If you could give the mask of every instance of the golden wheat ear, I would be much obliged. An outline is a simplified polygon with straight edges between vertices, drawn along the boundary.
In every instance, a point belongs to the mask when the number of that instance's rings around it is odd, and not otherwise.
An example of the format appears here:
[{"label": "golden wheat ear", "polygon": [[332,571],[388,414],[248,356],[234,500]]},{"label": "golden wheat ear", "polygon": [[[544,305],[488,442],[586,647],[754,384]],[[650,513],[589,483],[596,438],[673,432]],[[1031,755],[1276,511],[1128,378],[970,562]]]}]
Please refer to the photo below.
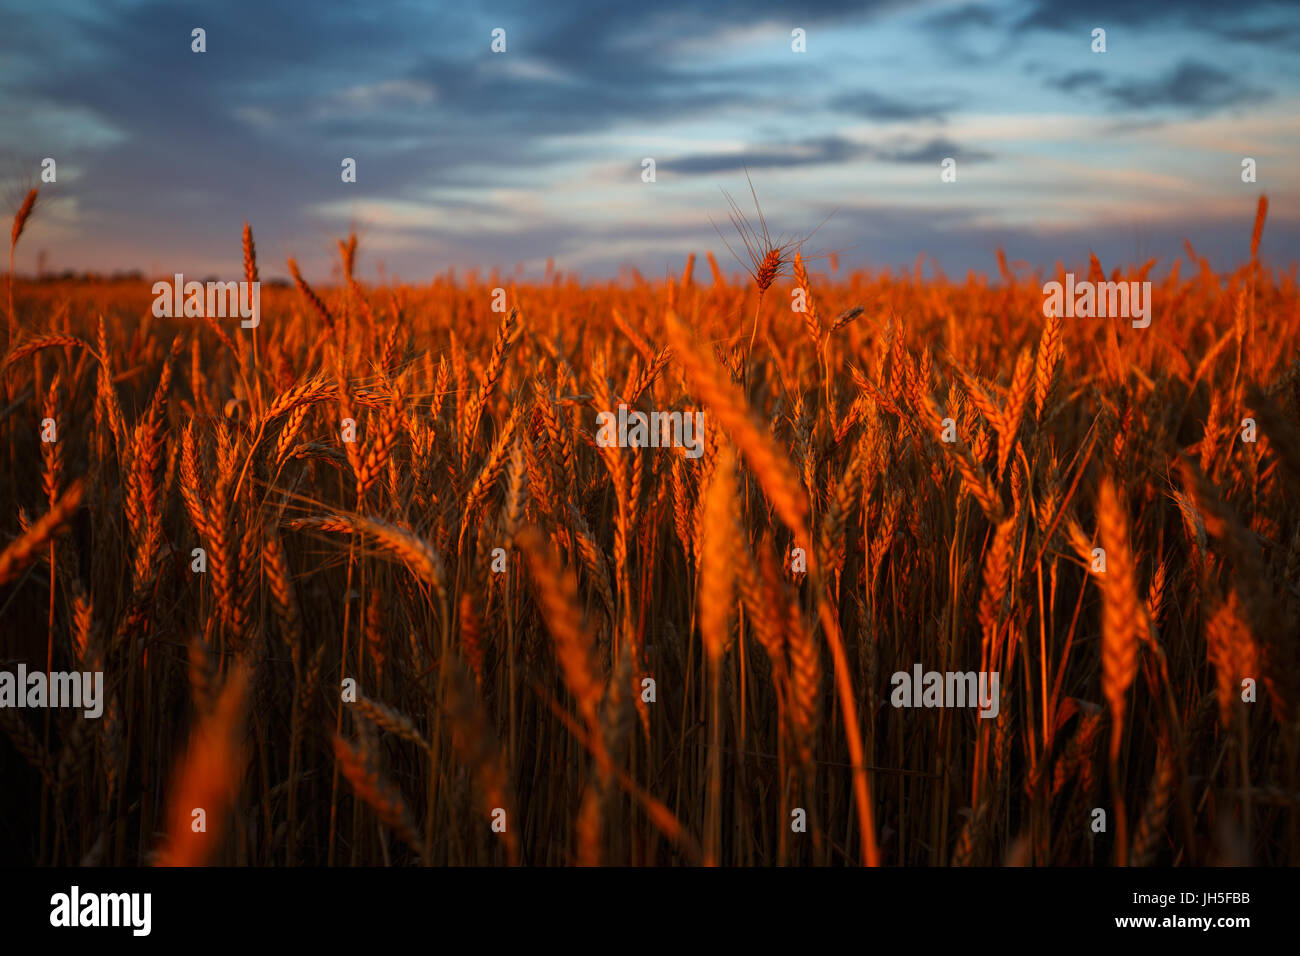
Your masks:
[{"label": "golden wheat ear", "polygon": [[238,664],[233,668],[212,709],[200,715],[187,747],[174,773],[167,809],[167,834],[154,862],[159,866],[200,866],[210,863],[220,847],[225,831],[225,818],[234,805],[243,780],[244,758],[242,725],[246,691],[251,676],[244,665]]},{"label": "golden wheat ear", "polygon": [[11,349],[17,337],[17,324],[13,296],[14,272],[14,254],[18,241],[34,212],[39,189],[33,188],[27,194],[14,217],[11,233],[11,244],[9,256],[8,283],[8,310],[9,330],[8,344]]}]

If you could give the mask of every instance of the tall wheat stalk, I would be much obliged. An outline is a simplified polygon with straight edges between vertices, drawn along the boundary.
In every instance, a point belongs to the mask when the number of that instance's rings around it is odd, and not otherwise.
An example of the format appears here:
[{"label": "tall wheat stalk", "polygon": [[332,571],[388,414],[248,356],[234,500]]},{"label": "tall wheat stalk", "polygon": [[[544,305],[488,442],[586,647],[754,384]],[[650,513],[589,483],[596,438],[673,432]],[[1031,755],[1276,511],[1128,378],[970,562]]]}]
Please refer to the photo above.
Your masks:
[{"label": "tall wheat stalk", "polygon": [[38,193],[37,189],[33,188],[27,194],[14,217],[11,233],[11,244],[9,252],[8,279],[8,347],[12,349],[16,345],[17,335],[17,319],[14,306],[13,290],[14,280],[14,256],[17,243],[25,227],[33,214]]}]

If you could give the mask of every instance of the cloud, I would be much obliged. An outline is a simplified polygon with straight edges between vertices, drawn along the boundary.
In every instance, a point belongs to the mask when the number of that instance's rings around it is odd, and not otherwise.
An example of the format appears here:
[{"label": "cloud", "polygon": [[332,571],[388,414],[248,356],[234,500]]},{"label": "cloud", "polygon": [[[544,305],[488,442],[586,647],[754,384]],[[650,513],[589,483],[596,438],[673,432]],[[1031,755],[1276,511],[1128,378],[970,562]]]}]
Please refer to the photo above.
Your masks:
[{"label": "cloud", "polygon": [[912,137],[899,137],[888,141],[882,145],[869,148],[870,155],[883,161],[895,163],[911,163],[936,164],[949,157],[955,158],[967,163],[984,161],[992,158],[993,154],[981,150],[964,148],[944,137],[933,138],[925,141],[919,141]]},{"label": "cloud", "polygon": [[866,147],[840,136],[828,136],[795,143],[766,146],[738,152],[696,154],[665,161],[664,168],[679,173],[698,174],[737,170],[743,167],[752,168],[792,167],[844,162],[869,152]]},{"label": "cloud", "polygon": [[925,27],[936,32],[954,32],[975,29],[985,29],[995,27],[999,22],[999,18],[992,8],[986,5],[971,3],[934,13],[923,22]]},{"label": "cloud", "polygon": [[436,91],[432,84],[406,79],[400,79],[368,84],[359,84],[342,89],[328,96],[322,103],[322,107],[351,110],[372,110],[394,105],[420,105],[432,103],[436,97]]},{"label": "cloud", "polygon": [[831,108],[843,112],[872,119],[887,121],[896,120],[914,120],[925,119],[941,121],[956,107],[952,102],[943,102],[912,97],[908,98],[887,96],[868,90],[856,90],[833,97],[828,103]]},{"label": "cloud", "polygon": [[1056,0],[1033,0],[1027,11],[1016,24],[1016,29],[1073,30],[1086,26],[1118,26],[1127,27],[1174,24],[1214,30],[1240,28],[1243,18],[1260,19],[1278,16],[1295,20],[1295,8],[1291,0],[1256,0],[1247,8],[1237,5],[1225,5],[1217,0],[1180,0],[1176,3],[1135,3],[1130,0],[1091,0],[1086,4],[1064,4]]},{"label": "cloud", "polygon": [[968,66],[974,66],[1002,60],[1012,51],[1013,36],[1007,25],[1008,12],[980,3],[968,3],[931,13],[921,21],[920,27],[951,61]]},{"label": "cloud", "polygon": [[1049,80],[1048,85],[1066,92],[1074,92],[1080,89],[1104,87],[1105,74],[1101,70],[1090,69],[1088,70],[1077,70]]},{"label": "cloud", "polygon": [[1127,85],[1113,84],[1106,89],[1106,95],[1116,102],[1131,108],[1144,109],[1161,106],[1205,109],[1230,105],[1250,99],[1263,99],[1271,95],[1266,91],[1254,88],[1218,68],[1195,62],[1184,61],[1163,77],[1148,81],[1131,83]]},{"label": "cloud", "polygon": [[1248,45],[1275,46],[1291,50],[1300,49],[1300,21],[1290,23],[1275,23],[1271,25],[1252,28],[1221,28],[1217,31],[1224,39]]},{"label": "cloud", "polygon": [[1207,111],[1248,101],[1262,101],[1271,95],[1268,91],[1257,88],[1224,71],[1210,65],[1185,59],[1165,73],[1150,79],[1108,80],[1102,71],[1094,69],[1073,71],[1049,80],[1047,85],[1066,92],[1091,91],[1098,93],[1117,107],[1135,110],[1143,110],[1166,107]]},{"label": "cloud", "polygon": [[[654,250],[696,242],[717,199],[710,177],[763,169],[763,197],[795,214],[841,197],[876,190],[904,207],[987,203],[989,217],[1035,223],[1052,220],[1025,182],[1040,157],[1080,156],[1106,170],[1167,167],[1191,178],[1197,149],[1175,147],[1152,130],[1132,150],[1108,148],[1115,128],[1166,124],[1165,136],[1194,129],[1217,148],[1256,137],[1260,159],[1295,152],[1284,129],[1269,127],[1225,137],[1233,122],[1273,115],[1298,84],[1285,69],[1285,44],[1270,38],[1298,35],[1294,9],[1268,3],[1225,8],[1190,0],[1190,13],[1107,0],[1074,11],[1031,0],[1012,5],[891,0],[720,0],[707,6],[679,0],[632,6],[585,0],[540,7],[532,0],[495,0],[489,7],[394,0],[383,7],[327,2],[287,7],[258,0],[229,0],[194,13],[165,0],[46,0],[43,7],[9,16],[0,64],[0,148],[59,157],[60,182],[42,188],[42,200],[68,198],[82,233],[54,250],[57,261],[80,255],[79,266],[240,269],[239,228],[250,219],[269,270],[292,254],[308,269],[327,269],[336,228],[359,218],[408,275],[427,275],[442,262],[534,260],[553,249],[598,257],[613,239]],[[1093,9],[1111,31],[1112,59],[1087,55],[1086,29],[1073,38],[1016,35],[1022,16],[1041,15],[1040,30],[1091,27]],[[949,155],[963,163],[992,159],[999,163],[959,192],[939,191],[934,166]],[[1274,160],[1268,189],[1278,211],[1295,192],[1290,167]],[[649,190],[639,182],[639,161],[648,154],[676,173]],[[792,56],[788,35],[794,25],[809,29],[809,52]],[[1223,111],[1223,105],[1253,106],[1256,83],[1279,93],[1266,107]],[[346,155],[358,160],[358,183],[341,184],[338,163]],[[207,54],[191,53],[189,32],[197,23],[207,29]],[[907,233],[941,253],[946,231]],[[508,30],[508,54],[489,51],[494,27]],[[1031,52],[1045,63],[1030,83],[1023,62]],[[1133,69],[1122,81],[1096,64]],[[1097,201],[1090,184],[1078,202]]]},{"label": "cloud", "polygon": [[966,162],[978,162],[992,158],[992,154],[979,150],[963,148],[947,138],[941,137],[922,139],[909,135],[892,136],[874,144],[858,142],[845,137],[833,135],[794,143],[764,145],[738,152],[720,152],[690,155],[662,162],[663,168],[679,173],[698,174],[761,168],[782,168],[844,163],[864,158],[893,163],[939,163],[943,158],[954,157]]}]

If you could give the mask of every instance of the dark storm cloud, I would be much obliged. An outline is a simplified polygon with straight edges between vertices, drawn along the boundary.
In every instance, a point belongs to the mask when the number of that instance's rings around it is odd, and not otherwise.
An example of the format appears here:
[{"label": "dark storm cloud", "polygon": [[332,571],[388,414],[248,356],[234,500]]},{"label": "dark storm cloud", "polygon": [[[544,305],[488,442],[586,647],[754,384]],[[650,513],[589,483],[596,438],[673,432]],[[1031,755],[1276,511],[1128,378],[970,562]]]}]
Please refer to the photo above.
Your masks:
[{"label": "dark storm cloud", "polygon": [[[624,121],[702,113],[760,98],[773,80],[771,68],[710,70],[705,54],[689,58],[664,55],[730,31],[771,23],[774,48],[788,47],[790,29],[796,25],[811,30],[826,22],[860,19],[892,6],[888,3],[847,0],[815,0],[793,7],[780,0],[726,0],[704,4],[685,2],[623,4],[597,0],[550,5],[541,17],[532,3],[522,3],[487,16],[491,26],[503,26],[512,38],[510,50],[555,73],[554,81],[523,81],[488,70],[464,72],[453,62],[434,58],[419,71],[449,91],[447,98],[484,122],[484,114],[504,111],[512,123],[523,124],[526,131],[549,132],[580,126],[593,129]],[[512,20],[517,18],[520,27],[512,33]]]},{"label": "dark storm cloud", "polygon": [[[773,43],[786,44],[791,17],[810,28],[833,18],[865,16],[887,4],[830,0],[801,4],[797,12],[778,1],[628,5],[588,2],[549,5],[543,17],[532,3],[515,3],[484,10],[405,4],[372,7],[315,3],[287,6],[235,0],[191,10],[168,3],[110,4],[71,14],[59,30],[43,31],[26,20],[21,34],[33,39],[32,62],[59,62],[59,69],[33,71],[31,90],[59,102],[74,102],[111,120],[137,153],[155,154],[158,164],[195,170],[197,181],[217,163],[243,165],[232,157],[257,153],[257,144],[274,142],[278,163],[264,174],[272,176],[320,163],[321,152],[355,156],[396,141],[432,151],[429,164],[398,163],[384,175],[421,179],[429,169],[475,168],[498,159],[514,165],[542,160],[533,143],[540,136],[598,130],[617,123],[699,115],[758,99],[771,70],[716,68],[663,54],[682,44],[769,20],[781,22]],[[432,92],[427,102],[378,99],[363,110],[350,108],[339,92],[380,81],[422,85]],[[490,30],[498,25],[507,30],[509,56],[489,53]],[[189,33],[195,25],[207,30],[207,53],[191,53]],[[394,60],[391,50],[431,52]],[[259,127],[242,108],[251,106],[264,119]],[[229,145],[228,151],[211,149],[212,141]]]},{"label": "dark storm cloud", "polygon": [[[583,2],[539,8],[528,2],[482,9],[413,3],[370,5],[311,3],[290,6],[239,1],[187,6],[158,2],[82,5],[70,0],[57,14],[19,17],[5,30],[22,41],[0,90],[75,108],[114,131],[116,143],[63,156],[84,172],[76,186],[84,212],[166,246],[185,233],[186,248],[201,255],[225,248],[245,217],[256,217],[291,235],[317,229],[309,208],[339,198],[339,161],[346,156],[358,161],[358,195],[412,196],[436,189],[499,185],[504,178],[575,158],[546,150],[546,136],[587,133],[630,121],[652,125],[760,101],[770,94],[771,70],[710,67],[708,58],[676,54],[678,46],[771,19],[774,44],[788,45],[790,9],[778,2],[634,6]],[[882,5],[845,2],[804,3],[798,21],[810,30],[832,18],[866,16]],[[506,28],[509,54],[496,57],[489,49],[491,29]],[[206,31],[206,53],[192,53],[190,31],[198,25]]]},{"label": "dark storm cloud", "polygon": [[[1268,75],[1263,64],[1220,61],[1218,51],[1251,42],[1276,56],[1300,31],[1296,8],[1274,3],[1223,8],[1200,2],[1163,6],[1104,0],[1075,9],[1034,0],[1007,5],[820,0],[792,5],[786,0],[657,0],[652,4],[515,0],[484,5],[404,0],[377,3],[132,0],[0,0],[0,152],[17,149],[59,158],[60,182],[42,190],[42,200],[73,199],[64,236],[92,266],[114,256],[167,272],[174,256],[239,266],[239,228],[249,218],[271,275],[292,254],[309,270],[328,264],[333,233],[354,209],[391,265],[423,274],[449,260],[489,262],[592,249],[606,229],[628,249],[636,236],[664,244],[640,221],[632,238],[618,213],[564,206],[547,195],[590,174],[593,191],[616,189],[600,172],[656,154],[662,168],[701,177],[753,168],[807,170],[789,177],[792,189],[816,196],[821,172],[867,162],[930,164],[952,155],[961,162],[1017,158],[970,135],[844,136],[855,118],[886,124],[943,124],[969,110],[994,113],[1042,107],[1016,98],[1024,83],[1021,29],[1089,29],[1102,16],[1112,44],[1155,43],[1167,25],[1189,30],[1180,66],[1139,65],[1123,84],[1085,62],[1052,60],[1040,74],[1075,98],[1120,108],[1114,121],[1155,124],[1250,101]],[[809,56],[790,56],[790,29],[808,30]],[[358,183],[341,185],[338,164],[345,155],[358,162]],[[745,142],[740,154],[678,144],[704,142]],[[508,55],[489,52],[492,28],[507,29]],[[190,52],[190,30],[207,30],[207,53]],[[951,222],[917,237],[942,245]],[[696,200],[687,199],[675,213],[684,221]],[[651,152],[642,140],[674,143]],[[683,243],[700,233],[681,227]]]}]

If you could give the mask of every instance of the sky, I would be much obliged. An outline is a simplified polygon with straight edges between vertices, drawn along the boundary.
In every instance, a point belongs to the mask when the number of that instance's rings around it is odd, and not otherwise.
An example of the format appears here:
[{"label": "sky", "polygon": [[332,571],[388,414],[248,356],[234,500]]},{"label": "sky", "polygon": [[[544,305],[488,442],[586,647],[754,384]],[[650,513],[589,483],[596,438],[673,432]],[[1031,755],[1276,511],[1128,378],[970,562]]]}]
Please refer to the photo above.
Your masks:
[{"label": "sky", "polygon": [[[1265,192],[1272,203],[1261,255],[1280,269],[1300,259],[1300,3],[1117,0],[973,2],[521,0],[517,2],[156,2],[152,0],[0,0],[0,196],[15,210],[26,188],[41,187],[38,211],[18,248],[17,271],[85,269],[239,278],[241,224],[251,222],[264,279],[284,275],[289,255],[317,282],[338,268],[335,239],[357,230],[361,277],[424,281],[454,267],[540,275],[550,257],[557,268],[599,279],[633,266],[646,276],[679,275],[688,253],[713,250],[725,268],[738,271],[718,233],[734,241],[724,189],[754,218],[746,170],[774,237],[811,236],[805,251],[837,253],[841,268],[911,267],[919,254],[949,275],[996,270],[995,249],[1029,268],[1084,262],[1095,251],[1105,266],[1158,258],[1157,276],[1181,254],[1185,237],[1218,268],[1246,260],[1256,201]],[[56,183],[39,181],[45,157],[56,159]],[[1241,182],[1244,157],[1255,159],[1257,183]],[[191,51],[193,28],[206,30],[206,53]],[[956,182],[941,182],[943,159],[956,160]],[[343,158],[356,161],[356,182],[342,182]],[[1093,52],[1093,29],[1105,29],[1106,52]],[[491,51],[495,29],[505,30],[505,53]],[[646,158],[655,160],[655,182],[642,181]],[[792,50],[795,29],[803,30],[805,53]]]}]

